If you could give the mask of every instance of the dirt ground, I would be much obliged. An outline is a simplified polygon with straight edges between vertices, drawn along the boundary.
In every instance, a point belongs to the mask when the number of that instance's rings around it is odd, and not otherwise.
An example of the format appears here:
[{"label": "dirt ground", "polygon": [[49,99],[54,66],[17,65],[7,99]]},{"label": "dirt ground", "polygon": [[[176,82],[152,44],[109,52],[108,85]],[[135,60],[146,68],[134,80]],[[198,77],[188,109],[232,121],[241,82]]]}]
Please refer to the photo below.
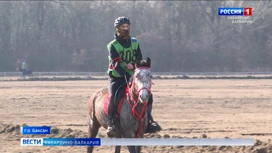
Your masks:
[{"label": "dirt ground", "polygon": [[[193,146],[189,147],[175,146],[165,146],[143,147],[142,153],[179,153],[183,152],[187,153],[208,152],[234,152],[241,153],[245,152],[262,153],[272,153],[272,80],[219,80],[154,80],[155,85],[151,88],[154,95],[153,114],[154,119],[161,124],[163,130],[156,134],[148,134],[144,137],[176,137],[191,138],[195,137],[222,138],[255,138],[255,145],[246,147],[242,146],[238,147],[226,146],[217,147],[213,146]],[[87,104],[90,97],[96,90],[107,85],[107,80],[90,80],[88,81],[12,81],[0,82],[0,152],[19,153],[35,153],[39,152],[52,153],[67,153],[86,152],[86,147],[26,147],[20,146],[20,138],[27,137],[20,135],[20,126],[24,124],[29,125],[48,125],[59,129],[59,132],[49,136],[54,137],[87,137]],[[105,153],[114,152],[114,146],[95,147],[94,152],[101,153]],[[98,137],[106,137],[105,129],[100,128]],[[127,149],[123,146],[122,153],[128,153]]]}]

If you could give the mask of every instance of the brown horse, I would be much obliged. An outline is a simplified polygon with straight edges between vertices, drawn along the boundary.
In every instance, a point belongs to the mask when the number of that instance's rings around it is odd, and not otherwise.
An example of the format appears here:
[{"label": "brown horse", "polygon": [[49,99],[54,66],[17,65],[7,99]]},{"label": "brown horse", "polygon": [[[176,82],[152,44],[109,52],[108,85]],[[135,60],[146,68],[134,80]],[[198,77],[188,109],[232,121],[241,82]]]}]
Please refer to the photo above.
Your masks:
[{"label": "brown horse", "polygon": [[[147,115],[147,102],[149,97],[151,93],[151,84],[152,86],[150,66],[151,68],[151,61],[148,57],[147,60],[136,60],[134,73],[131,84],[126,86],[125,94],[123,93],[120,99],[121,99],[118,105],[117,116],[117,121],[116,125],[118,133],[116,138],[143,138],[144,133],[147,127],[148,122]],[[108,101],[108,92],[107,87],[99,90],[94,94],[90,100],[88,108],[88,136],[92,138],[96,137],[98,131],[101,126],[107,129],[107,123],[108,119],[105,103],[109,102]],[[129,153],[139,153],[141,149],[141,146],[128,146]],[[120,153],[121,146],[115,146],[115,153]],[[87,148],[87,153],[92,153],[93,147],[91,146]]]}]

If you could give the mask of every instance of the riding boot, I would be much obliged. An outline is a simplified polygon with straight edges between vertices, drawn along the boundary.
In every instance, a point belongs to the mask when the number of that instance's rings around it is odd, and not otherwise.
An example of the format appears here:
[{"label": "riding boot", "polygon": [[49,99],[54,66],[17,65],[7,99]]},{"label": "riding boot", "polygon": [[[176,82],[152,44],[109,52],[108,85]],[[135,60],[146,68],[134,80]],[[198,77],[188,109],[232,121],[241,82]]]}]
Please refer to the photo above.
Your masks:
[{"label": "riding boot", "polygon": [[114,123],[115,117],[114,119],[115,114],[115,110],[113,102],[110,101],[108,107],[108,122],[107,135],[110,137],[115,137],[116,135],[116,128]]},{"label": "riding boot", "polygon": [[153,122],[153,118],[151,114],[152,110],[153,100],[153,94],[151,94],[148,100],[147,108],[148,108],[147,112],[148,118],[148,123]]},{"label": "riding boot", "polygon": [[153,133],[157,132],[161,130],[161,128],[159,124],[153,120],[153,118],[151,114],[152,110],[153,98],[153,94],[151,94],[148,100],[148,104],[147,106],[148,110],[147,111],[148,121],[148,125],[146,130],[145,133]]}]

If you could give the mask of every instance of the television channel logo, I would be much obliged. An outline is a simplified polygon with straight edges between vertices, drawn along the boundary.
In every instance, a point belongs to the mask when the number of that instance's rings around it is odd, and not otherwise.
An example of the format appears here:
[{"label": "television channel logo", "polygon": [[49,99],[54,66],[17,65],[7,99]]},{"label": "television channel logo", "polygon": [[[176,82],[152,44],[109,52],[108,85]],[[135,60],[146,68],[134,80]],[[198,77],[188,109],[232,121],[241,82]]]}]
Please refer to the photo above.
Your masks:
[{"label": "television channel logo", "polygon": [[218,8],[218,15],[221,16],[252,16],[252,8],[248,7],[244,8]]},{"label": "television channel logo", "polygon": [[21,146],[43,146],[43,138],[21,138]]}]

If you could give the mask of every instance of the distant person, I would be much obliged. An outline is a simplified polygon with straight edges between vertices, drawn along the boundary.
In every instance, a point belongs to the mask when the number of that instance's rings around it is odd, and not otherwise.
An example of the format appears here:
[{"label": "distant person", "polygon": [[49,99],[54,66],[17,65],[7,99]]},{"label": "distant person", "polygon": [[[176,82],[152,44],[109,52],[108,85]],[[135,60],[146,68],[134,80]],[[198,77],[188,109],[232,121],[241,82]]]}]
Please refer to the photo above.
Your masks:
[{"label": "distant person", "polygon": [[20,68],[19,67],[19,71],[21,71],[23,76],[27,76],[25,75],[29,76],[33,76],[32,71],[33,70],[29,69],[27,64],[26,61],[23,61]]},{"label": "distant person", "polygon": [[[114,37],[114,40],[109,43],[107,47],[109,54],[108,59],[109,57],[109,67],[108,71],[109,76],[108,89],[109,94],[108,117],[108,123],[107,134],[108,136],[113,135],[116,131],[114,120],[115,113],[117,108],[115,108],[114,96],[118,88],[128,80],[133,74],[135,69],[134,64],[137,58],[142,59],[142,54],[140,49],[139,44],[136,38],[130,37],[130,20],[126,17],[119,17],[114,21],[114,26],[116,30],[116,33]],[[152,109],[153,97],[151,93],[148,103],[148,109],[147,113],[148,117],[148,122],[147,133],[153,133],[158,131],[162,128],[154,121],[151,115],[151,111]]]},{"label": "distant person", "polygon": [[27,65],[26,61],[23,61],[21,65],[21,68],[22,72],[26,71],[28,69],[28,65]]}]

